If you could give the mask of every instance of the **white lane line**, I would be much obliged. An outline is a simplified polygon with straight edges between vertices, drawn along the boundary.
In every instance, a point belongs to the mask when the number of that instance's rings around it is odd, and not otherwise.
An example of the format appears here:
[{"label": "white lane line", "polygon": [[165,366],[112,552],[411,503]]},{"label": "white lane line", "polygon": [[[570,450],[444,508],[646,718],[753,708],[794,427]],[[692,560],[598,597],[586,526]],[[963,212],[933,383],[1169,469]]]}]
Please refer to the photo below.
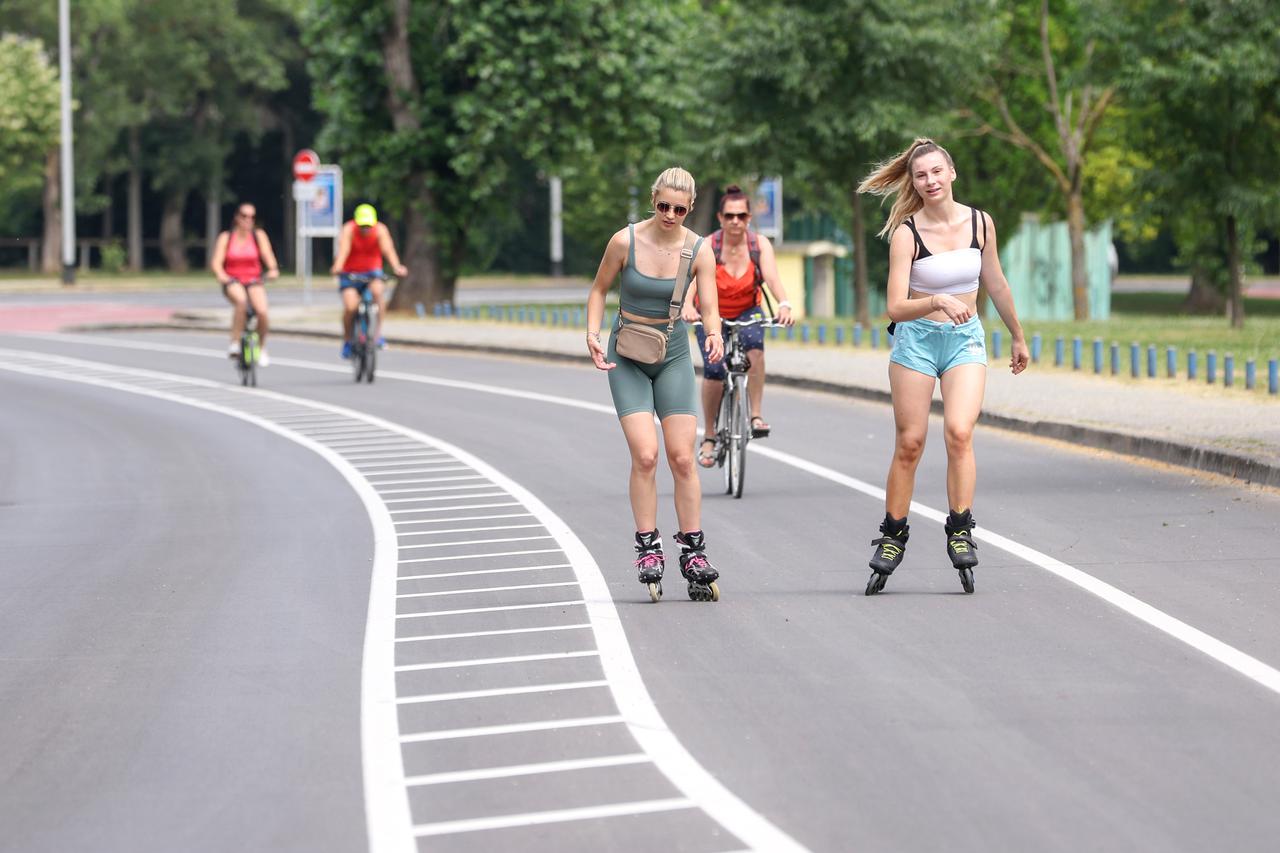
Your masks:
[{"label": "white lane line", "polygon": [[374,469],[391,468],[404,465],[434,466],[451,464],[453,460],[436,457],[402,457],[393,461],[361,463],[353,463],[356,468],[363,472],[370,472]]},{"label": "white lane line", "polygon": [[459,820],[414,825],[414,834],[422,837],[537,825],[643,814],[696,808],[697,804],[690,800],[681,798],[659,800],[637,801],[617,804],[508,815],[496,817]]},{"label": "white lane line", "polygon": [[[477,484],[420,488],[379,490],[379,494],[417,494],[474,489],[490,488],[492,484],[486,483]],[[465,476],[445,479],[460,480],[484,479],[478,476]]]},{"label": "white lane line", "polygon": [[[403,545],[399,546],[402,551],[409,550],[416,550],[430,548],[438,548],[509,542],[533,541],[556,538],[550,535],[540,535],[538,536],[508,537],[470,540],[455,542]],[[473,555],[479,557],[496,555]],[[530,525],[540,527],[542,525]]]},{"label": "white lane line", "polygon": [[607,687],[609,682],[602,680],[570,682],[477,690],[400,697],[396,700],[398,705],[415,704],[425,704],[450,701],[462,701],[470,699],[561,692],[584,689]]},{"label": "white lane line", "polygon": [[542,603],[472,608],[415,613],[397,614],[396,620],[482,613],[503,612],[509,611],[585,605],[586,601],[581,599]]},{"label": "white lane line", "polygon": [[526,517],[530,517],[532,513],[522,512],[520,513],[513,513],[471,516],[432,519],[410,520],[398,521],[394,523],[398,527],[416,525],[450,523],[484,520],[495,520]]},{"label": "white lane line", "polygon": [[387,452],[359,453],[350,453],[344,454],[344,458],[356,465],[371,460],[390,460],[420,458],[437,459],[446,457],[448,455],[435,451],[427,451],[415,450],[413,451]]},{"label": "white lane line", "polygon": [[[391,499],[382,502],[388,504],[420,503],[425,502],[485,499],[503,497],[510,497],[504,492],[498,491],[487,493],[475,493],[463,495],[452,495],[432,497]],[[444,507],[437,509],[408,509],[391,511],[393,515],[418,512],[437,511],[449,511],[457,509],[468,509],[473,507]],[[458,491],[464,488],[480,488],[480,486],[467,486],[442,489],[435,489],[426,491]]]},{"label": "white lane line", "polygon": [[442,472],[471,470],[466,466],[458,465],[452,465],[435,469],[427,469],[418,471],[372,473],[364,475],[378,486],[395,485],[409,485],[438,482],[446,482],[470,479],[474,477],[460,477],[452,476],[448,477],[422,478],[402,480],[375,481],[375,478],[401,476],[408,474],[432,474]]},{"label": "white lane line", "polygon": [[367,470],[372,467],[388,467],[386,466],[356,466],[369,477],[377,477],[400,476],[416,474],[435,473],[441,471],[466,470],[466,466],[458,466],[451,464],[453,460],[440,460],[435,462],[409,463],[402,463],[406,465],[416,465],[420,467],[401,467],[394,470],[378,471]]},{"label": "white lane line", "polygon": [[577,580],[572,581],[535,584],[515,585],[487,588],[474,588],[470,589],[404,593],[397,594],[396,599],[411,599],[499,592],[533,589],[556,588],[568,586],[577,586]]},{"label": "white lane line", "polygon": [[503,556],[513,556],[534,554],[561,553],[561,548],[550,548],[500,552],[481,554],[415,558],[402,558],[398,561],[400,565],[442,561],[452,561],[468,559],[480,559]]},{"label": "white lane line", "polygon": [[398,581],[427,580],[439,578],[522,572],[566,568],[571,568],[571,564],[565,563],[558,564],[490,569],[423,574],[398,577]]},{"label": "white lane line", "polygon": [[534,654],[528,655],[465,659],[452,661],[399,665],[395,667],[395,672],[412,672],[445,669],[453,669],[506,664],[593,657],[599,657],[599,650],[591,650]]},{"label": "white lane line", "polygon": [[[477,527],[457,528],[442,530],[412,531],[398,531],[398,537],[449,535],[470,532],[538,528],[542,528],[542,524],[523,524],[519,525],[500,525],[484,527]],[[435,523],[451,521],[458,521],[458,519],[441,519],[434,522],[415,522],[419,523]]]},{"label": "white lane line", "polygon": [[[414,509],[391,510],[391,515],[402,515],[424,513],[447,512],[464,510],[498,508],[521,506],[516,500],[507,502],[445,507],[441,507]],[[496,497],[505,497],[504,493],[498,492],[491,495],[474,495],[466,496],[465,499]],[[443,497],[430,500],[443,500]],[[407,501],[401,500],[396,503],[402,503]]]},{"label": "white lane line", "polygon": [[579,623],[581,624],[561,625],[465,632],[397,637],[395,642],[399,643],[420,642],[455,639],[485,637],[529,633],[551,632],[572,630],[591,629],[590,623]]},{"label": "white lane line", "polygon": [[493,767],[473,770],[445,772],[406,777],[406,784],[411,787],[532,775],[638,764],[651,763],[651,758],[640,753],[634,753],[593,758]]},{"label": "white lane line", "polygon": [[601,726],[619,724],[626,722],[621,715],[605,715],[591,717],[563,719],[456,729],[431,731],[402,735],[400,739],[401,743],[415,743],[521,733]]}]

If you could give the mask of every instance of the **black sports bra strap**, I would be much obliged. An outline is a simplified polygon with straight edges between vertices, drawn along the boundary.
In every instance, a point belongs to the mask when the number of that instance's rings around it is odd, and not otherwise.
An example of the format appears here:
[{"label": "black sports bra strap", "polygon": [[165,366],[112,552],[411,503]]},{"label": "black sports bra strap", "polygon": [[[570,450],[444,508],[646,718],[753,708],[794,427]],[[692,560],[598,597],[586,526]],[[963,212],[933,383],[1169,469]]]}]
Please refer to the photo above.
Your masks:
[{"label": "black sports bra strap", "polygon": [[979,248],[980,252],[985,250],[985,246],[988,241],[987,228],[987,218],[984,211],[978,211],[982,222],[982,234],[983,238],[981,246]]},{"label": "black sports bra strap", "polygon": [[914,217],[909,217],[904,221],[913,234],[915,245],[915,250],[913,254],[913,261],[930,256],[931,252],[926,247],[921,238],[913,221]]},{"label": "black sports bra strap", "polygon": [[978,211],[976,207],[971,207],[971,216],[972,238],[970,248],[982,250],[978,239]]}]

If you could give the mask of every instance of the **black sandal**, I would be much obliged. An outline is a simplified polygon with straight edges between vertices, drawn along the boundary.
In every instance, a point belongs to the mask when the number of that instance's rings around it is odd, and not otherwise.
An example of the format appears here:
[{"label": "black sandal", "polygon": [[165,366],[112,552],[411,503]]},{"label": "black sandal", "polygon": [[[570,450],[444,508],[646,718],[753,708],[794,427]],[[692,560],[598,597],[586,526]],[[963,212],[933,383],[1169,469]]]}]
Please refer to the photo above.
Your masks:
[{"label": "black sandal", "polygon": [[[752,438],[760,438],[769,437],[771,430],[771,426],[760,416],[753,416],[751,419],[751,432]],[[761,425],[757,427],[757,422]]]},{"label": "black sandal", "polygon": [[[698,464],[702,467],[706,468],[710,468],[714,466],[716,462],[716,453],[715,449],[716,443],[715,439],[708,438],[703,440],[702,446],[697,455]],[[710,450],[707,449],[707,445],[710,445]]]}]

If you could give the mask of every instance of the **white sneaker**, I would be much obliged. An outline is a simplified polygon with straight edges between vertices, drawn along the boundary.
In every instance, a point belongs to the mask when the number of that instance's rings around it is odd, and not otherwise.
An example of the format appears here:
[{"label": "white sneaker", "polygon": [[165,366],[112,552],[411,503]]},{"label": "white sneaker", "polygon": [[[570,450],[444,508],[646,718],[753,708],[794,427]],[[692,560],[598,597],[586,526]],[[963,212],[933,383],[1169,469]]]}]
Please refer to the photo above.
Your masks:
[{"label": "white sneaker", "polygon": [[228,347],[228,358],[238,358],[240,354],[240,345],[238,341],[232,341]]},{"label": "white sneaker", "polygon": [[262,367],[266,367],[270,365],[270,361],[267,352],[264,348],[260,348],[258,356],[258,366]]}]

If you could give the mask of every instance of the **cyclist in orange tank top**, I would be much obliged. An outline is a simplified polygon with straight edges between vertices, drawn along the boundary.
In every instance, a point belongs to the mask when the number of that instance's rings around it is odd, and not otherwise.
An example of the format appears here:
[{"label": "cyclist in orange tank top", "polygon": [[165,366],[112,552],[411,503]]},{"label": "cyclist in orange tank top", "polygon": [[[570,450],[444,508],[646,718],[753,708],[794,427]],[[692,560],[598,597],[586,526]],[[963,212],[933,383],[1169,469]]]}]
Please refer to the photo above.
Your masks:
[{"label": "cyclist in orange tank top", "polygon": [[[354,318],[364,287],[369,287],[377,307],[377,328],[374,333],[378,347],[386,347],[382,333],[382,319],[385,312],[383,273],[383,255],[390,261],[392,270],[401,278],[410,272],[401,262],[389,231],[378,219],[376,209],[367,203],[356,206],[352,220],[345,223],[340,235],[338,251],[330,272],[339,276],[339,290],[343,303],[343,341],[342,358],[349,358]],[[351,278],[352,274],[371,275],[370,281],[356,281]]]},{"label": "cyclist in orange tank top", "polygon": [[[784,325],[793,324],[791,307],[779,277],[773,248],[768,238],[748,230],[751,216],[748,196],[736,185],[730,185],[721,199],[718,215],[721,228],[709,238],[716,256],[716,279],[720,314],[724,319],[745,321],[764,314],[760,307],[762,287],[767,287],[776,302],[775,321]],[[762,438],[769,434],[771,427],[761,416],[765,371],[763,327],[749,326],[739,331],[739,339],[749,354],[748,395],[751,408],[752,437]],[[704,410],[704,436],[714,436],[723,392],[722,382],[726,369],[723,362],[707,362],[705,356],[701,399]],[[704,438],[697,459],[702,467],[715,465],[715,438]],[[700,325],[696,330],[701,350],[704,332]]]}]

